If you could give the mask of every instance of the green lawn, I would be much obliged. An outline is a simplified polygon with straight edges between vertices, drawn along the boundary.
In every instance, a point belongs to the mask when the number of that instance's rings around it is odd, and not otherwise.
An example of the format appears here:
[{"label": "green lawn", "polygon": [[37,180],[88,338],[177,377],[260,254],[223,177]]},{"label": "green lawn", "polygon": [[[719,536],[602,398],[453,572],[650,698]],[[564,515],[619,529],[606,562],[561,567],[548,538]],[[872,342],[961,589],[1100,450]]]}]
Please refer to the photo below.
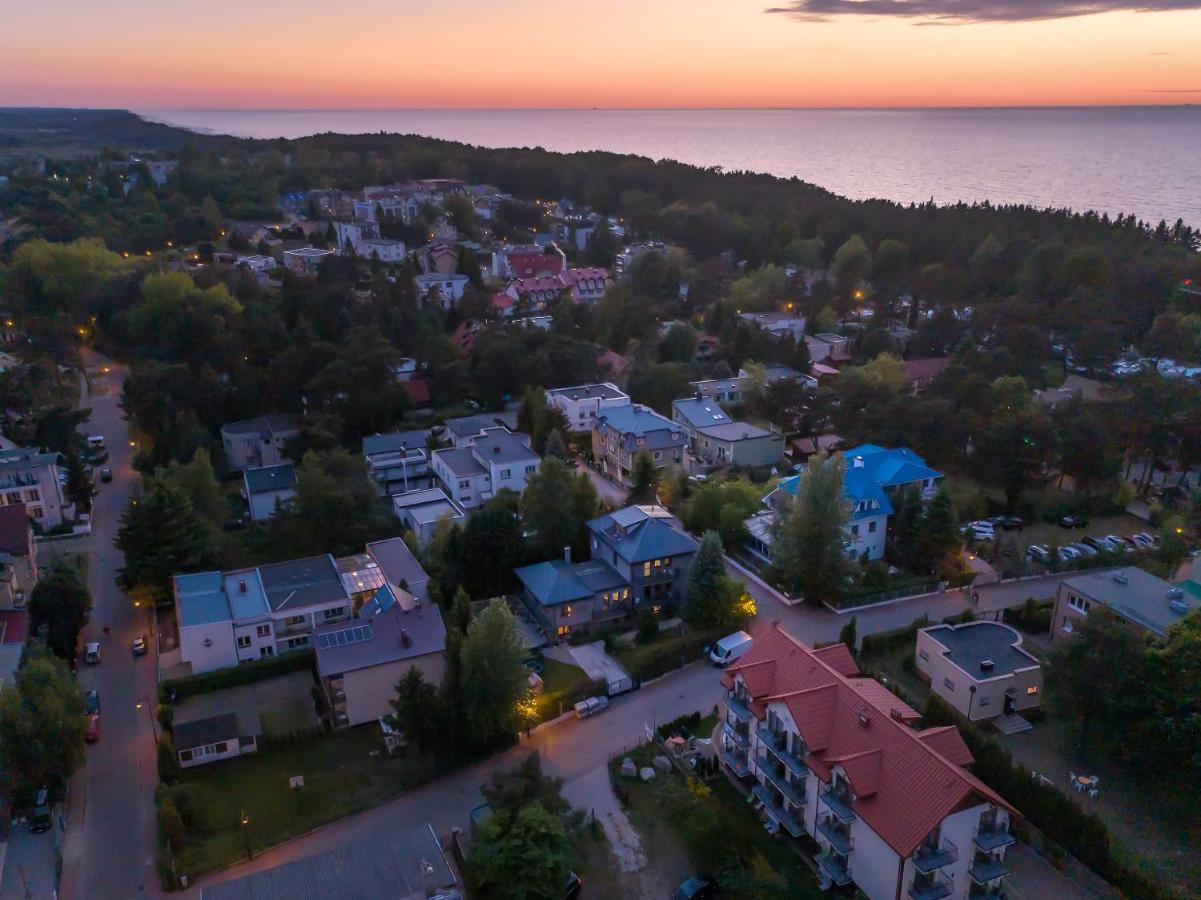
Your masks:
[{"label": "green lawn", "polygon": [[[413,763],[400,756],[391,759],[384,753],[378,727],[367,725],[328,735],[263,749],[258,754],[184,770],[181,780],[172,790],[189,825],[188,840],[179,856],[177,870],[191,878],[229,866],[247,854],[241,823],[241,813],[247,814],[252,845],[258,851],[313,829],[319,825],[374,806],[405,791],[419,781],[421,774]],[[305,784],[299,796],[289,788],[289,777],[303,775]]]},{"label": "green lawn", "polygon": [[[779,898],[783,900],[816,900],[825,896],[819,889],[816,875],[785,839],[770,836],[742,794],[722,775],[705,782],[685,778],[674,772],[648,783],[618,778],[620,785],[628,795],[627,813],[651,850],[658,835],[667,832],[687,849],[696,872],[706,872],[718,880],[723,898]],[[647,765],[654,751],[646,744],[630,754],[639,766]],[[620,767],[621,757],[612,762],[613,771]]]},{"label": "green lawn", "polygon": [[579,667],[549,658],[544,658],[545,668],[542,675],[544,686],[543,692],[538,698],[539,721],[546,721],[555,718],[571,709],[574,695],[589,683],[588,675]]}]

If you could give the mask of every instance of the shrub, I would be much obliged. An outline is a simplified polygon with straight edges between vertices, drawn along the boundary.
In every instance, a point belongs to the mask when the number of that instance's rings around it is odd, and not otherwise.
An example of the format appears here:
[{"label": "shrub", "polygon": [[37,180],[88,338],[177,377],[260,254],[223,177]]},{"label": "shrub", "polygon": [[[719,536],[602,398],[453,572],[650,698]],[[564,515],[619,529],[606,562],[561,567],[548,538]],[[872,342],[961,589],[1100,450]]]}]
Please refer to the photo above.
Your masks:
[{"label": "shrub", "polygon": [[180,767],[170,736],[164,735],[160,739],[157,746],[157,763],[160,780],[168,784],[174,783],[180,775]]},{"label": "shrub", "polygon": [[170,732],[173,728],[173,708],[170,704],[161,703],[157,705],[156,713],[159,723],[164,732]]},{"label": "shrub", "polygon": [[171,799],[168,797],[163,800],[158,809],[158,822],[163,839],[173,852],[178,853],[184,843],[187,833],[183,820]]},{"label": "shrub", "polygon": [[638,629],[637,638],[640,643],[645,644],[651,643],[658,636],[658,630],[659,618],[652,609],[647,608],[641,613],[638,620]]},{"label": "shrub", "polygon": [[273,658],[245,663],[237,666],[179,679],[161,682],[159,688],[160,700],[176,700],[268,679],[284,674],[312,669],[315,653],[311,651],[292,651]]}]

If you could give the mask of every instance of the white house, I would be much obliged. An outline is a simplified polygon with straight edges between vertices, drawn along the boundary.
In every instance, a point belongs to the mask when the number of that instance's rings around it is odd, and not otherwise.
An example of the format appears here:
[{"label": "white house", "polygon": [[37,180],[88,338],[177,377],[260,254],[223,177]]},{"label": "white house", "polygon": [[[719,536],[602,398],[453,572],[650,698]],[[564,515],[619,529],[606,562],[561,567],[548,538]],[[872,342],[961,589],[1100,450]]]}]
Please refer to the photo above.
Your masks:
[{"label": "white house", "polygon": [[297,479],[295,469],[291,462],[281,464],[247,469],[243,472],[243,495],[248,504],[250,517],[253,521],[263,521],[273,516],[295,496]]},{"label": "white house", "polygon": [[441,308],[447,310],[455,308],[461,299],[469,282],[468,276],[460,274],[444,274],[437,272],[432,272],[415,276],[414,281],[418,296],[423,299],[432,299],[436,297]]},{"label": "white house", "polygon": [[257,752],[257,735],[251,730],[246,734],[239,723],[238,715],[232,712],[188,721],[175,721],[172,730],[172,741],[181,769]]},{"label": "white house", "polygon": [[74,505],[68,502],[63,492],[59,452],[42,452],[33,448],[13,448],[0,451],[0,501],[5,505],[24,504],[30,518],[44,529],[56,528],[75,515]]},{"label": "white house", "polygon": [[604,410],[630,405],[630,397],[611,383],[596,383],[548,390],[546,396],[548,405],[560,411],[566,420],[568,429],[574,432],[591,431],[599,414]]},{"label": "white house", "polygon": [[721,676],[727,690],[718,755],[727,770],[750,787],[753,805],[763,818],[767,829],[787,841],[804,837],[822,848],[815,858],[823,887],[854,885],[871,900],[931,900],[997,897],[1009,872],[1004,855],[1015,841],[1010,824],[1019,816],[1012,806],[968,770],[974,759],[954,725],[916,730],[920,716],[874,679],[858,676],[858,667],[844,644],[812,650],[776,625],[757,636],[751,650]]},{"label": "white house", "polygon": [[461,525],[465,519],[465,512],[439,487],[393,495],[392,500],[394,512],[403,527],[415,534],[419,546],[424,549],[432,539],[440,522],[445,519]]},{"label": "white house", "polygon": [[295,418],[289,415],[269,414],[253,419],[230,423],[222,427],[221,436],[228,469],[232,472],[252,468],[275,466],[288,461],[285,452],[286,441],[299,435],[299,424]]},{"label": "white house", "polygon": [[528,476],[537,470],[541,458],[529,447],[529,436],[509,432],[505,427],[488,428],[474,438],[470,447],[437,450],[432,455],[432,469],[448,495],[464,509],[469,509],[482,505],[495,496],[499,490],[508,489],[520,494],[524,491]]},{"label": "white house", "polygon": [[1041,705],[1043,679],[1040,661],[1021,647],[1022,638],[1016,630],[1000,622],[977,621],[955,625],[943,624],[918,630],[915,650],[917,672],[932,690],[971,721],[987,720],[1036,708]]},{"label": "white house", "polygon": [[363,438],[363,453],[369,476],[376,484],[381,497],[429,488],[432,480],[428,449],[429,431],[416,431],[371,435]]},{"label": "white house", "polygon": [[379,238],[380,234],[378,224],[369,220],[354,220],[333,222],[338,247],[344,250],[351,251],[361,257],[367,256],[363,248],[365,240]]},{"label": "white house", "polygon": [[294,273],[306,277],[313,277],[317,274],[320,263],[325,259],[336,254],[336,250],[324,249],[310,246],[284,251],[284,267]]},{"label": "white house", "polygon": [[806,320],[804,316],[785,312],[748,313],[739,313],[739,318],[777,337],[782,337],[788,333],[796,340],[802,340],[805,336]]}]

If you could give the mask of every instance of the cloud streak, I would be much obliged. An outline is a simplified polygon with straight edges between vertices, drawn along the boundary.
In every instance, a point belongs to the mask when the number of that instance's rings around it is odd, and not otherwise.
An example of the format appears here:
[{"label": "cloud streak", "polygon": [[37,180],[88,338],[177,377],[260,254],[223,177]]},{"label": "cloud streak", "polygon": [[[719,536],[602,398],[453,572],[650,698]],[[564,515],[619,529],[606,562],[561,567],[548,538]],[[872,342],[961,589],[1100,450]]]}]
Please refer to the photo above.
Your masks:
[{"label": "cloud streak", "polygon": [[785,6],[767,8],[765,12],[807,21],[823,21],[850,16],[913,19],[919,24],[972,24],[990,22],[1023,22],[1080,17],[1115,11],[1164,12],[1201,9],[1201,0],[1086,0],[793,0]]}]

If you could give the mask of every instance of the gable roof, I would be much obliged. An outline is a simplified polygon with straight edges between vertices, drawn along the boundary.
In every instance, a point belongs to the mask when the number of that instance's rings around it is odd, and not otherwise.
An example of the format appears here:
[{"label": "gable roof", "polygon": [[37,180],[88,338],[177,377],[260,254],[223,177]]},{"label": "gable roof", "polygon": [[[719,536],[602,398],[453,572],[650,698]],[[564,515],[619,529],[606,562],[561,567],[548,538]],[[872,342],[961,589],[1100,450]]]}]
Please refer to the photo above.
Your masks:
[{"label": "gable roof", "polygon": [[909,709],[896,698],[888,699],[866,683],[867,679],[849,678],[831,664],[839,658],[828,648],[815,653],[776,624],[757,638],[750,651],[723,673],[722,681],[728,688],[740,677],[751,696],[751,708],[757,717],[765,718],[767,705],[775,701],[786,705],[809,751],[805,761],[823,782],[829,782],[836,767],[845,774],[854,794],[850,805],[863,821],[903,858],[907,858],[947,815],[967,806],[990,802],[1018,815],[1007,802],[963,767],[971,759],[956,730],[934,729],[926,736],[893,716],[893,709]]},{"label": "gable roof", "polygon": [[563,560],[553,560],[515,569],[515,573],[532,597],[543,606],[553,606],[592,598],[598,592],[622,586],[626,582],[615,569],[602,560],[571,564]]},{"label": "gable roof", "polygon": [[248,494],[253,495],[293,489],[297,483],[297,478],[294,466],[291,462],[281,464],[247,469],[244,473],[244,481]]},{"label": "gable roof", "polygon": [[626,562],[632,564],[660,558],[684,555],[694,553],[699,545],[691,536],[669,524],[667,520],[674,518],[660,507],[631,506],[590,520],[587,526],[597,539],[613,550]]},{"label": "gable roof", "polygon": [[677,421],[681,419],[694,429],[701,429],[719,425],[730,424],[733,420],[720,406],[717,401],[707,398],[683,399],[673,401],[673,409]]},{"label": "gable roof", "polygon": [[[875,445],[865,444],[843,451],[847,469],[844,478],[844,492],[850,501],[876,501],[877,507],[862,511],[856,510],[851,514],[855,518],[892,514],[893,510],[886,489],[910,484],[928,479],[942,478],[943,474],[929,467],[921,457],[908,448],[887,449]],[[779,481],[778,489],[793,495],[797,492],[800,476],[794,475]]]}]

